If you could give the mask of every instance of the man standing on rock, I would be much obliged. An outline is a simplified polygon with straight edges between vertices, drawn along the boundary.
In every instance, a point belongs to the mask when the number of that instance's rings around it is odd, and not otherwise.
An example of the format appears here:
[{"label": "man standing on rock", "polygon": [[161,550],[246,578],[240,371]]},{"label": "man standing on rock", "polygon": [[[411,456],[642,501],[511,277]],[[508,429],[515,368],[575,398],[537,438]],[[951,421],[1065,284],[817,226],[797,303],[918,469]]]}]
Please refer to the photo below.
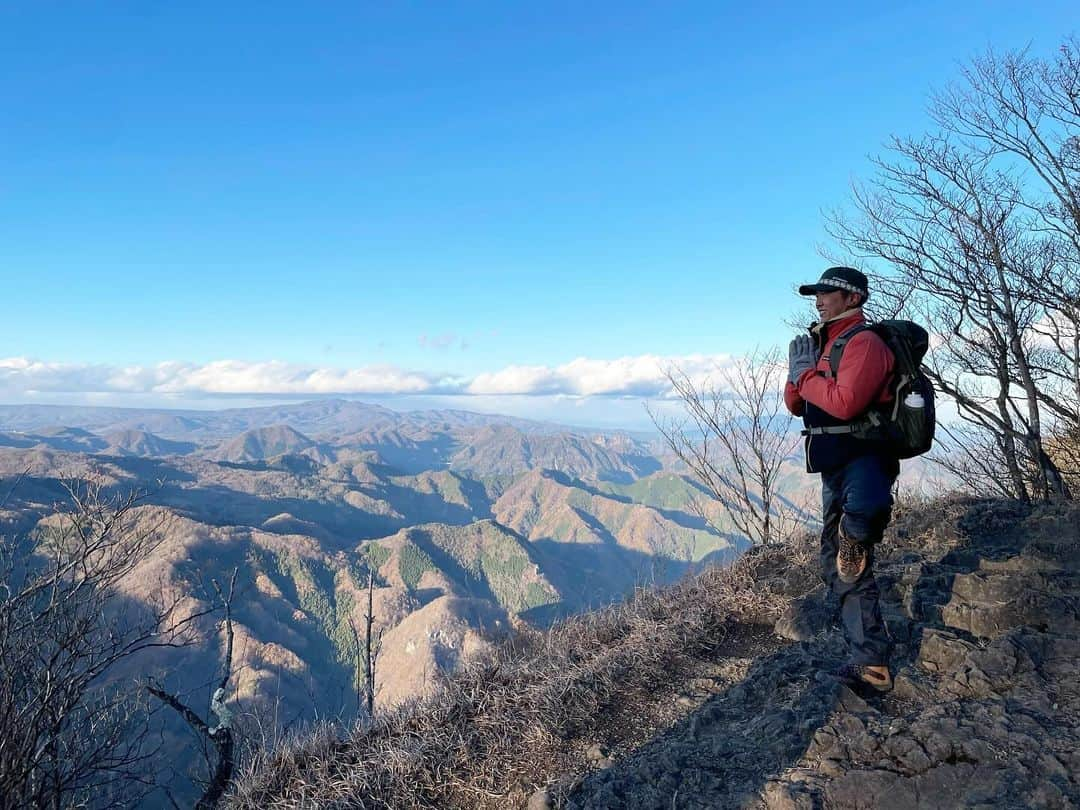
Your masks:
[{"label": "man standing on rock", "polygon": [[821,474],[823,509],[821,560],[823,578],[840,602],[844,631],[849,647],[850,660],[838,673],[850,684],[887,691],[893,686],[888,664],[892,644],[879,608],[879,591],[872,569],[875,544],[880,541],[890,518],[892,503],[891,489],[899,472],[899,462],[875,443],[853,437],[850,427],[874,406],[891,400],[889,385],[895,357],[880,336],[867,329],[862,307],[869,296],[867,276],[851,267],[827,268],[817,283],[800,286],[799,295],[813,295],[820,320],[791,342],[789,350],[789,375],[784,400],[791,414],[804,417],[807,471]]}]

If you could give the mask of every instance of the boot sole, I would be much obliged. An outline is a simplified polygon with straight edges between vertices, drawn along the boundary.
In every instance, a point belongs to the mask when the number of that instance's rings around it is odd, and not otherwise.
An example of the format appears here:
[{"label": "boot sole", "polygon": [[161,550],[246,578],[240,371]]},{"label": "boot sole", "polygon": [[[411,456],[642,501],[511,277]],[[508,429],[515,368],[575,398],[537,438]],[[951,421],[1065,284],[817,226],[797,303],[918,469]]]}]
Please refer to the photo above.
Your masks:
[{"label": "boot sole", "polygon": [[860,571],[855,576],[846,575],[842,572],[839,563],[837,563],[837,574],[840,581],[846,584],[854,584],[865,572],[865,564]]},{"label": "boot sole", "polygon": [[883,695],[893,690],[894,684],[891,678],[888,682],[882,685],[856,677],[834,674],[837,681],[851,689],[862,697]]}]

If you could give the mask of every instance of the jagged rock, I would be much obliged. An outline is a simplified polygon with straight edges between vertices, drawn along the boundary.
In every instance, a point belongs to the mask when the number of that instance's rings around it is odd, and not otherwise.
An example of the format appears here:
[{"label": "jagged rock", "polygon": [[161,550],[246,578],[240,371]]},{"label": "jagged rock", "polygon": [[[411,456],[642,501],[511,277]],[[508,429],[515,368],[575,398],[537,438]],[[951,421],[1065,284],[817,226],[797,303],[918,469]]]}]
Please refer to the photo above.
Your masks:
[{"label": "jagged rock", "polygon": [[534,792],[529,798],[526,806],[526,810],[553,810],[554,806],[550,792],[547,788],[543,788]]},{"label": "jagged rock", "polygon": [[953,633],[941,630],[931,629],[924,632],[918,659],[918,665],[931,672],[943,673],[956,671],[973,646]]},{"label": "jagged rock", "polygon": [[814,806],[813,797],[799,787],[788,783],[776,782],[768,782],[762,797],[765,805],[766,810],[813,810]]},{"label": "jagged rock", "polygon": [[600,744],[598,743],[590,746],[586,753],[586,758],[592,762],[598,762],[608,757],[609,753],[608,749]]},{"label": "jagged rock", "polygon": [[[832,805],[847,808],[883,808],[887,807],[891,810],[918,810],[918,797],[914,785],[909,783],[898,775],[882,771],[852,770],[840,775],[826,787],[825,794]],[[935,806],[948,807],[947,803]]]},{"label": "jagged rock", "polygon": [[838,688],[837,695],[836,705],[844,710],[848,712],[857,713],[872,712],[874,710],[867,702],[848,687],[843,685]]},{"label": "jagged rock", "polygon": [[924,748],[915,740],[909,737],[897,736],[887,739],[883,748],[892,759],[904,768],[907,773],[914,774],[922,773],[930,768],[932,761]]},{"label": "jagged rock", "polygon": [[[1033,578],[1024,578],[1028,586],[1014,591],[1013,586],[1004,587],[993,581],[964,580],[957,576],[958,581],[967,582],[966,588],[971,592],[989,594],[984,601],[954,591],[953,598],[942,610],[942,621],[947,626],[964,630],[974,635],[986,638],[996,638],[1013,628],[1024,624],[1047,625],[1063,612],[1056,598],[1042,590]],[[1009,579],[998,575],[994,580]]]},{"label": "jagged rock", "polygon": [[785,609],[775,625],[774,632],[781,637],[794,641],[806,641],[818,635],[827,628],[833,618],[833,610],[828,600],[827,591],[822,587],[806,595],[792,601]]},{"label": "jagged rock", "polygon": [[919,702],[925,702],[931,698],[932,688],[925,683],[925,679],[921,677],[919,673],[913,670],[906,670],[897,675],[894,680],[894,687],[891,694],[894,699]]},{"label": "jagged rock", "polygon": [[897,574],[891,575],[884,573],[876,577],[882,594],[882,602],[889,607],[896,613],[912,620],[919,618],[918,601],[916,589],[923,577],[925,566],[923,562],[913,562],[904,565]]}]

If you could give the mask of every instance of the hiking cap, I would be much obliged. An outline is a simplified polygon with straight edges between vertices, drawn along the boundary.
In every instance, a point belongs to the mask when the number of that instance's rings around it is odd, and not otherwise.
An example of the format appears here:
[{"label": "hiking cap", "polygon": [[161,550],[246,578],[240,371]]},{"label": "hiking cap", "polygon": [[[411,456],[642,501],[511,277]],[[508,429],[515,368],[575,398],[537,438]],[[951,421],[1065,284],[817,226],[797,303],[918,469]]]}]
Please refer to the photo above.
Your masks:
[{"label": "hiking cap", "polygon": [[869,297],[867,276],[854,268],[839,266],[829,268],[825,270],[817,283],[800,285],[798,293],[805,296],[813,295],[819,292],[832,292],[840,290],[861,294],[865,298]]}]

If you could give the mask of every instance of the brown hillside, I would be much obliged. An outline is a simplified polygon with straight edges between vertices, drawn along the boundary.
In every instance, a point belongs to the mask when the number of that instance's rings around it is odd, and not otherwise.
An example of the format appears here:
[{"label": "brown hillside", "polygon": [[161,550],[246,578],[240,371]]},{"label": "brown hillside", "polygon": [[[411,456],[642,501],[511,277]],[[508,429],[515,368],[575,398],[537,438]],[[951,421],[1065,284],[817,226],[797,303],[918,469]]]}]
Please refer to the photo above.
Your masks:
[{"label": "brown hillside", "polygon": [[315,442],[287,425],[274,425],[246,431],[225,443],[211,454],[214,459],[233,462],[250,462],[284,454],[297,453],[316,447]]},{"label": "brown hillside", "polygon": [[493,520],[480,520],[462,527],[435,523],[405,528],[391,537],[362,544],[360,550],[379,564],[378,572],[387,583],[416,593],[427,600],[435,590],[440,595],[452,595],[484,598],[515,614],[558,601],[560,593],[541,569],[536,550],[520,536]]},{"label": "brown hillside", "polygon": [[694,530],[674,523],[671,517],[650,506],[626,501],[573,484],[567,477],[544,470],[535,470],[521,476],[491,507],[496,519],[531,540],[550,539],[560,542],[585,543],[608,543],[650,556],[660,555],[682,560],[698,559],[703,552],[727,547],[727,542],[704,527]]},{"label": "brown hillside", "polygon": [[488,601],[441,596],[411,614],[381,638],[382,651],[377,659],[376,682],[376,701],[378,706],[391,707],[414,699],[431,697],[440,681],[442,673],[455,671],[461,663],[491,653],[492,641],[509,631],[509,620],[505,612]]}]

